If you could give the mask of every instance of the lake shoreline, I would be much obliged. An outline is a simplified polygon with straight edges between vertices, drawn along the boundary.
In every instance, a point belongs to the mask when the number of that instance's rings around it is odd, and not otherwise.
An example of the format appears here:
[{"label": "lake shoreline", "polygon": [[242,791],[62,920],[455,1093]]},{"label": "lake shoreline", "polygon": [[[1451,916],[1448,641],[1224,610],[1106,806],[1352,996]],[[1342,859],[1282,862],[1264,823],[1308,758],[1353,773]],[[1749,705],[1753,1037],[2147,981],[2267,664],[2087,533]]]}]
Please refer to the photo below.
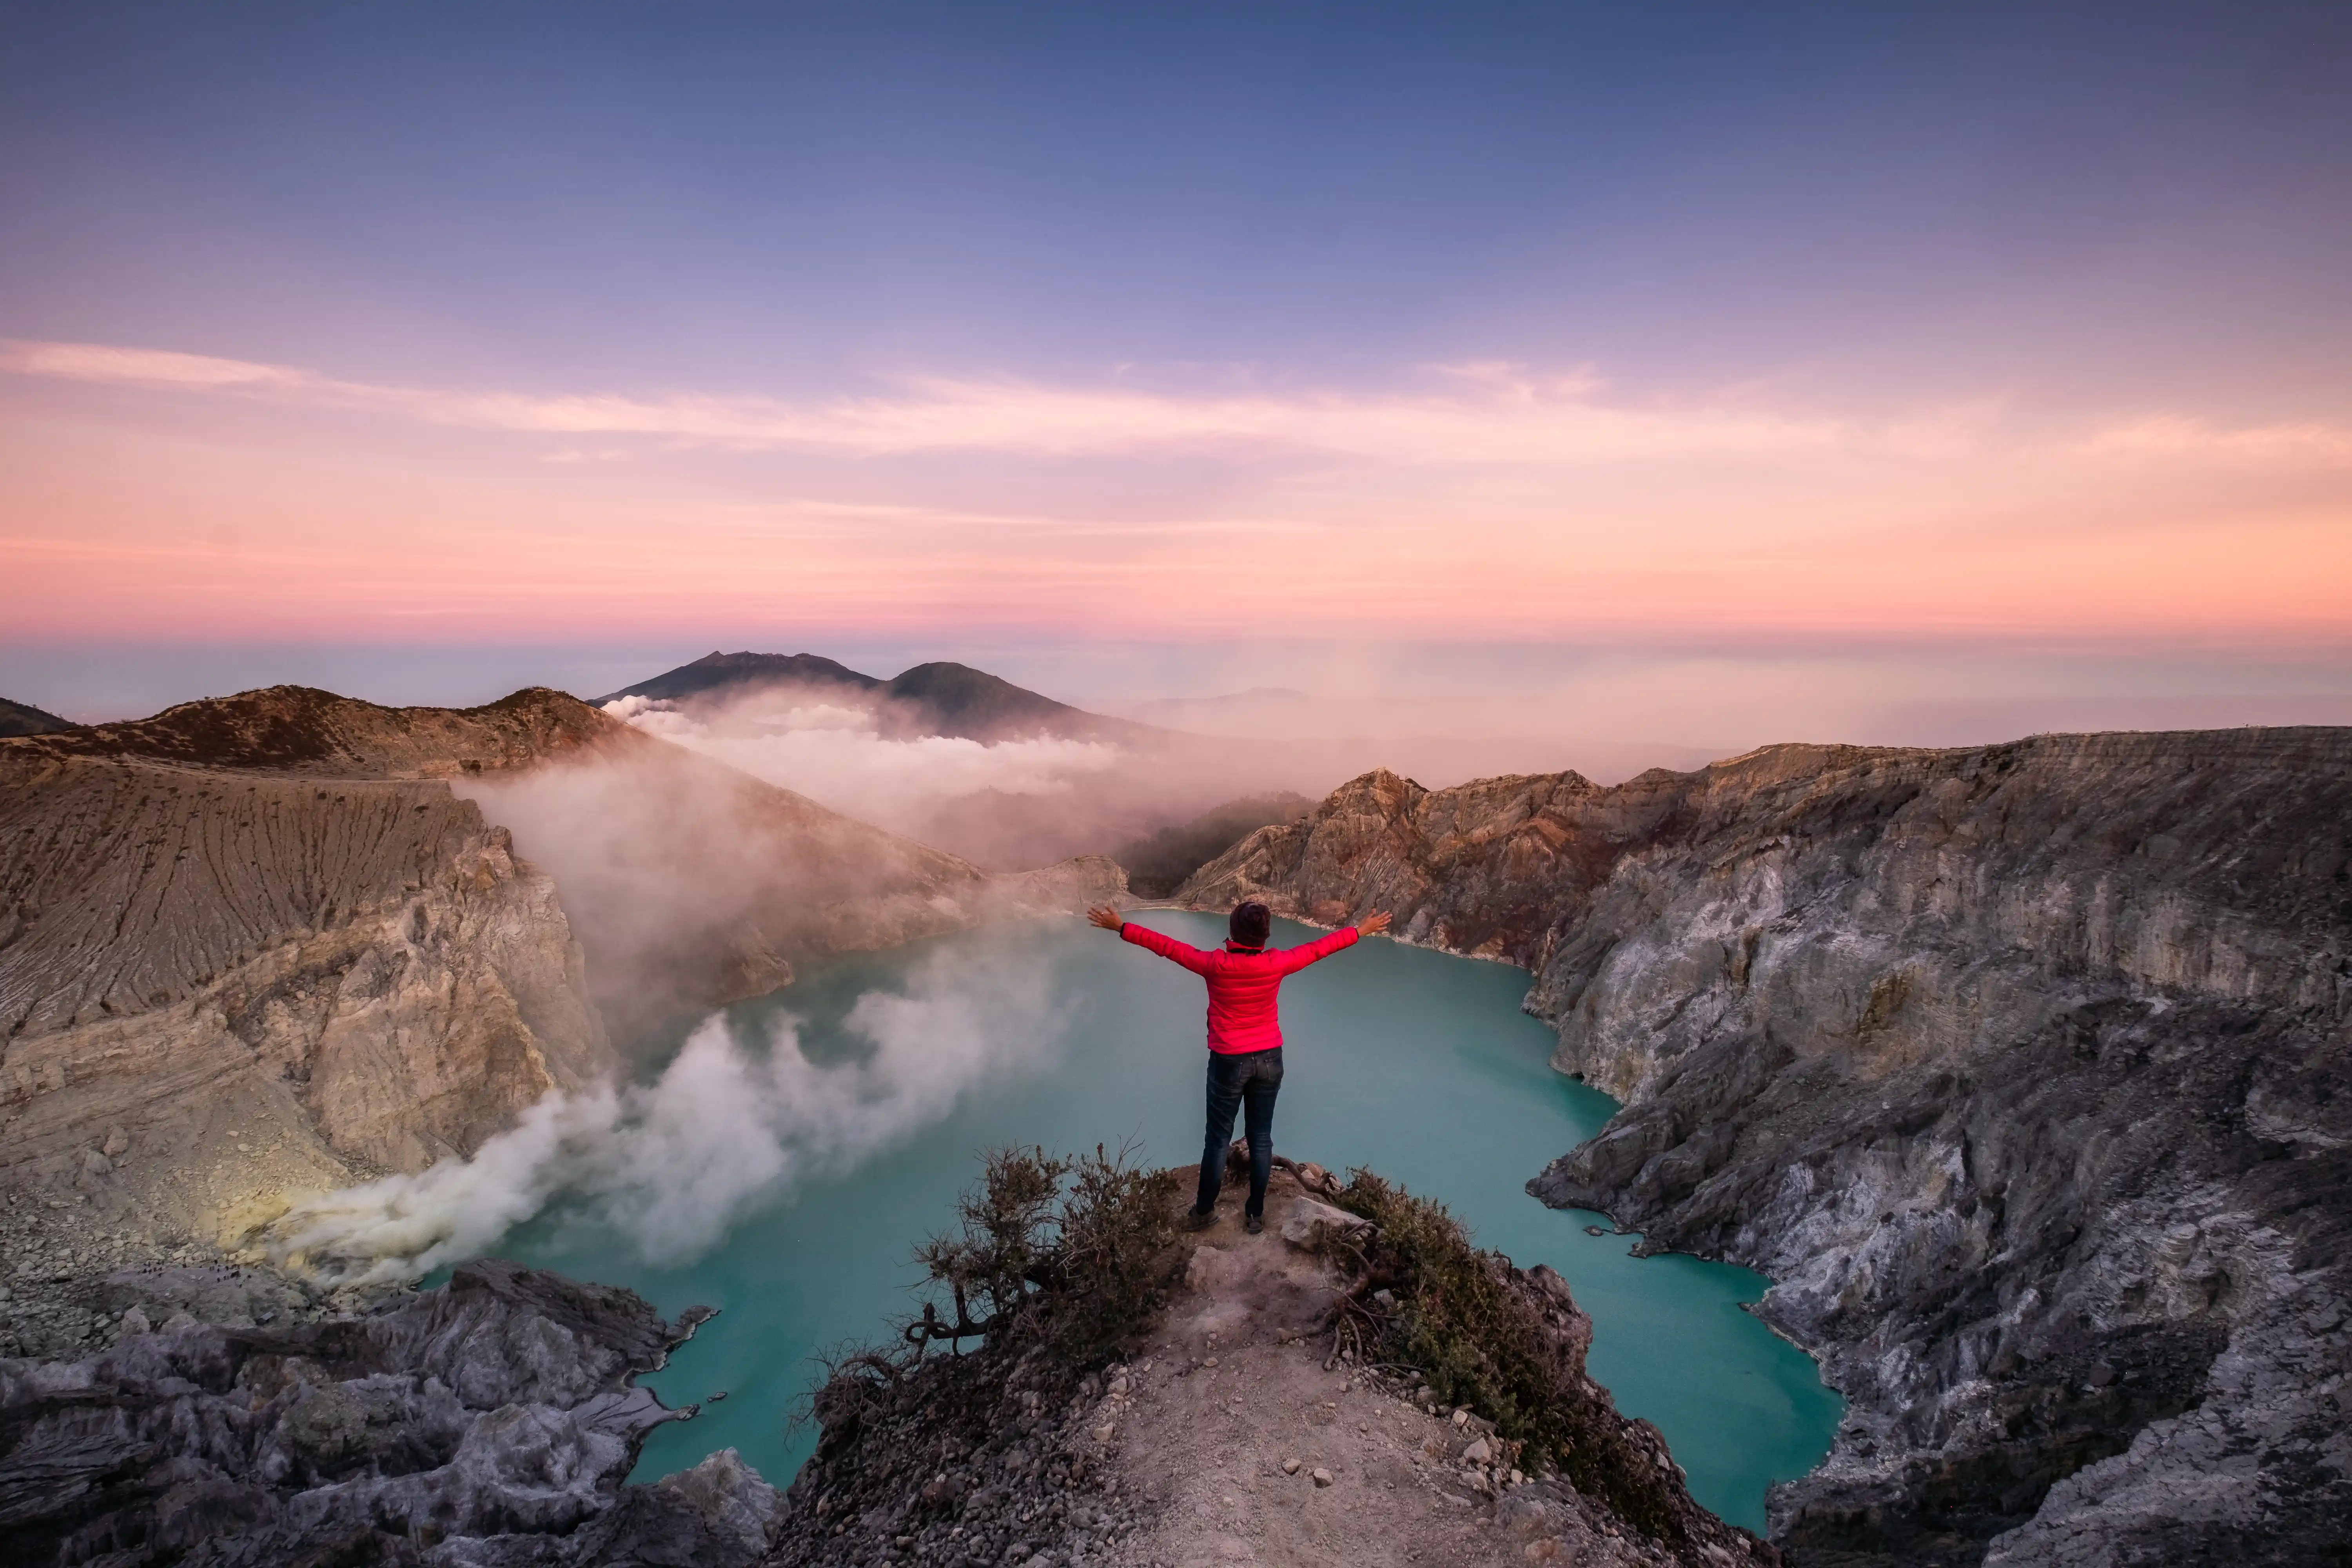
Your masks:
[{"label": "lake shoreline", "polygon": [[[1808,1470],[1827,1449],[1839,1407],[1811,1357],[1744,1309],[1772,1283],[1756,1273],[1684,1254],[1633,1259],[1622,1236],[1596,1237],[1525,1193],[1528,1173],[1608,1123],[1615,1104],[1549,1067],[1550,1032],[1521,1010],[1525,972],[1408,942],[1364,943],[1296,977],[1285,993],[1291,1071],[1276,1121],[1277,1147],[1337,1167],[1368,1164],[1450,1205],[1488,1246],[1528,1267],[1548,1261],[1569,1278],[1597,1324],[1592,1373],[1629,1412],[1658,1420],[1703,1501],[1735,1521],[1761,1527],[1766,1486]],[[835,1033],[865,995],[898,994],[944,948],[1037,959],[1066,1016],[1057,1052],[972,1090],[943,1121],[881,1152],[857,1172],[783,1191],[703,1261],[650,1267],[579,1211],[545,1215],[507,1246],[540,1266],[625,1283],[670,1308],[706,1301],[730,1309],[683,1364],[654,1379],[674,1405],[731,1393],[688,1429],[656,1433],[637,1469],[646,1479],[731,1443],[772,1477],[793,1474],[807,1441],[782,1443],[751,1418],[755,1407],[782,1405],[805,1387],[807,1353],[845,1338],[867,1337],[908,1306],[907,1249],[940,1224],[979,1148],[1010,1141],[1068,1150],[1138,1136],[1166,1163],[1187,1162],[1199,1142],[1200,1001],[1193,977],[1075,923],[1050,921],[812,965],[790,990],[728,1010],[735,1037],[755,1046],[793,1018],[800,1048],[829,1062],[858,1044]],[[1165,907],[1139,912],[1204,946],[1222,935],[1222,920]],[[1719,1367],[1711,1394],[1694,1397],[1680,1373],[1695,1354]],[[1308,927],[1285,921],[1284,944],[1307,939]],[[1424,1114],[1452,1094],[1445,1126]]]}]

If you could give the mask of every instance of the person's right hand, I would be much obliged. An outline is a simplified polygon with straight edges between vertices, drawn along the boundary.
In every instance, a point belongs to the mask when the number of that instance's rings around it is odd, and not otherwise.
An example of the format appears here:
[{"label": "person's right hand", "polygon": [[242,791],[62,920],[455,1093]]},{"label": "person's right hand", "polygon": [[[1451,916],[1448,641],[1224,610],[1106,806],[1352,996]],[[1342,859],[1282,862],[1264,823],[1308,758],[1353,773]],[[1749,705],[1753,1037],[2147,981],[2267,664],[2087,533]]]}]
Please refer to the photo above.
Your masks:
[{"label": "person's right hand", "polygon": [[1391,913],[1384,911],[1378,911],[1364,917],[1357,922],[1357,928],[1360,936],[1369,936],[1378,934],[1389,929],[1391,920]]},{"label": "person's right hand", "polygon": [[1087,911],[1089,921],[1094,925],[1107,930],[1118,931],[1123,923],[1117,911],[1108,906],[1094,906]]}]

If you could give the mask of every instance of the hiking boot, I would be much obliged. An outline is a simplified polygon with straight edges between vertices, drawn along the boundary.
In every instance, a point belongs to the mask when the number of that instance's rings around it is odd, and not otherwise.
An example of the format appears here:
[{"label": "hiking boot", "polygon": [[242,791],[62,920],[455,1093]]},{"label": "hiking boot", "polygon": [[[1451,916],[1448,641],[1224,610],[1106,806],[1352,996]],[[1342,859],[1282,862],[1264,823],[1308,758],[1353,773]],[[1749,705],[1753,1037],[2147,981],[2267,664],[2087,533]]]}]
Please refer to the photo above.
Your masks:
[{"label": "hiking boot", "polygon": [[1245,1229],[1247,1234],[1255,1236],[1263,1232],[1264,1221],[1262,1215],[1252,1214],[1245,1215]]},{"label": "hiking boot", "polygon": [[1212,1226],[1217,1220],[1214,1210],[1205,1211],[1189,1210],[1183,1221],[1183,1228],[1188,1231],[1199,1231]]}]

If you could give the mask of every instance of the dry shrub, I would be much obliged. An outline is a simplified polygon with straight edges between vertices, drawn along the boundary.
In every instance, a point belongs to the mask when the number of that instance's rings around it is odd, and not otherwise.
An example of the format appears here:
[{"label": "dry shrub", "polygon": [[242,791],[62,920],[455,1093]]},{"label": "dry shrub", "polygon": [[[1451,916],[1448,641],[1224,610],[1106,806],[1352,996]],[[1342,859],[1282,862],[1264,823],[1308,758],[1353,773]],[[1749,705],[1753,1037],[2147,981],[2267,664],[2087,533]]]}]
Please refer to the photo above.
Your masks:
[{"label": "dry shrub", "polygon": [[1072,1163],[1034,1147],[990,1150],[980,1182],[961,1194],[957,1205],[958,1230],[935,1236],[915,1249],[915,1260],[924,1267],[929,1282],[948,1290],[956,1312],[951,1323],[940,1325],[932,1301],[907,1337],[919,1347],[932,1340],[1008,1333],[1034,1312],[1036,1293],[1048,1279],[1063,1182]]},{"label": "dry shrub", "polygon": [[1162,1302],[1171,1277],[1181,1176],[1173,1170],[1142,1171],[1132,1165],[1127,1148],[1109,1157],[1101,1145],[1072,1163],[1048,1269],[1048,1340],[1076,1368],[1090,1369],[1137,1332]]},{"label": "dry shrub", "polygon": [[936,1294],[904,1331],[918,1358],[930,1342],[982,1338],[992,1349],[1043,1347],[1057,1381],[1073,1382],[1116,1352],[1161,1303],[1169,1282],[1180,1181],[1176,1172],[1139,1170],[1128,1148],[1112,1154],[1100,1144],[1089,1154],[1055,1157],[1035,1147],[991,1150],[980,1181],[959,1199],[957,1229],[933,1237],[915,1251],[933,1291],[945,1294],[954,1317],[942,1318]]},{"label": "dry shrub", "polygon": [[[1655,1538],[1680,1540],[1686,1502],[1634,1436],[1634,1429],[1585,1378],[1580,1345],[1548,1323],[1538,1292],[1501,1256],[1474,1247],[1461,1225],[1437,1202],[1418,1198],[1372,1173],[1358,1168],[1331,1201],[1378,1226],[1368,1240],[1337,1240],[1358,1271],[1351,1300],[1369,1316],[1375,1359],[1420,1369],[1440,1399],[1481,1413],[1538,1468],[1557,1468],[1580,1492],[1604,1500],[1618,1515]],[[1386,1311],[1366,1305],[1377,1289],[1389,1289],[1397,1305]]]}]

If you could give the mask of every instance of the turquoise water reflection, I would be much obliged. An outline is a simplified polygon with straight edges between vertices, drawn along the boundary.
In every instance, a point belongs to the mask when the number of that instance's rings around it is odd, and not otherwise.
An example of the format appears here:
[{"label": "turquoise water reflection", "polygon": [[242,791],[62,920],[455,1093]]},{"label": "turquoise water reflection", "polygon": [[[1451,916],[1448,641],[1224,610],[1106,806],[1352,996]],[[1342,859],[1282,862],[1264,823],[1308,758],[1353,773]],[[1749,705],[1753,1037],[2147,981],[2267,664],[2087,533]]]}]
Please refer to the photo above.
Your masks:
[{"label": "turquoise water reflection", "polygon": [[[1601,1129],[1613,1102],[1549,1068],[1549,1031],[1517,1010],[1528,979],[1523,971],[1374,941],[1292,979],[1285,988],[1286,1078],[1276,1127],[1279,1149],[1339,1169],[1360,1163],[1447,1204],[1486,1246],[1559,1269],[1596,1323],[1591,1369],[1625,1409],[1662,1427],[1698,1500],[1733,1521],[1761,1529],[1764,1487],[1805,1472],[1827,1451],[1839,1408],[1808,1359],[1738,1309],[1767,1283],[1754,1273],[1684,1257],[1631,1258],[1626,1237],[1584,1235],[1594,1215],[1545,1209],[1523,1187],[1549,1160]],[[509,1241],[509,1254],[581,1277],[635,1288],[668,1313],[700,1301],[723,1310],[651,1384],[673,1405],[730,1391],[698,1420],[659,1429],[637,1473],[650,1479],[731,1445],[781,1485],[807,1454],[812,1436],[785,1431],[785,1408],[808,1382],[814,1352],[874,1333],[909,1304],[908,1247],[943,1224],[982,1148],[1017,1142],[1066,1151],[1136,1138],[1154,1163],[1197,1158],[1202,1069],[1200,982],[1187,973],[1071,920],[944,939],[944,944],[984,946],[1001,962],[1043,964],[1066,1008],[1048,1063],[979,1086],[946,1118],[838,1179],[807,1184],[743,1219],[710,1254],[685,1267],[656,1268],[582,1215],[552,1216]],[[866,991],[899,989],[930,942],[814,968],[787,992],[730,1010],[745,1038],[762,1037],[778,1013],[797,1016],[813,1058],[841,1052],[840,1019]],[[1154,911],[1148,923],[1205,946],[1223,935],[1221,919]],[[1314,932],[1283,921],[1276,942],[1308,941]]]}]

